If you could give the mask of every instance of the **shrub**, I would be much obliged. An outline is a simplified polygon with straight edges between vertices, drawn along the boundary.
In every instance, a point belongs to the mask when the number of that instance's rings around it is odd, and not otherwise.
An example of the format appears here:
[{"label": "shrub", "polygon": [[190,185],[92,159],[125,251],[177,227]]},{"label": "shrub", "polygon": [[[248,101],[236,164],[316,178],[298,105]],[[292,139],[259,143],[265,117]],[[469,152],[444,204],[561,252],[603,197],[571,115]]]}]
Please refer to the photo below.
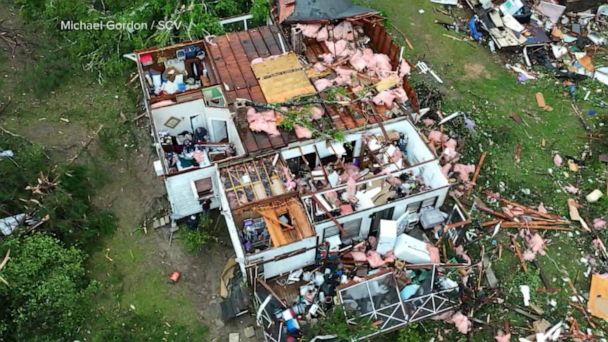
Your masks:
[{"label": "shrub", "polygon": [[65,248],[58,239],[42,234],[34,234],[24,237],[13,237],[0,242],[0,254],[4,255],[10,248],[11,258],[2,272],[2,277],[9,282],[10,286],[0,285],[0,335],[7,340],[24,341],[72,340],[84,322],[88,309],[88,304],[98,284],[89,282],[85,275],[84,263],[85,255],[74,247]]}]

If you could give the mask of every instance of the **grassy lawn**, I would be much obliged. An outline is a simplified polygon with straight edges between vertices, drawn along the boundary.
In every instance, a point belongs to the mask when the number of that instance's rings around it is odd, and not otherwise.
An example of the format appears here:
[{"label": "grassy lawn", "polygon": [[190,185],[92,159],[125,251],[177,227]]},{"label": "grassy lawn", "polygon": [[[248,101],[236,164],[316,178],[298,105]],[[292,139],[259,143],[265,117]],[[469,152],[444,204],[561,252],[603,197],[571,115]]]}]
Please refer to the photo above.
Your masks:
[{"label": "grassy lawn", "polygon": [[[606,192],[607,167],[597,162],[597,154],[577,173],[568,171],[567,167],[557,168],[553,163],[554,153],[579,159],[586,144],[595,144],[587,139],[582,125],[572,109],[570,97],[564,95],[565,88],[553,78],[544,76],[524,84],[518,84],[515,74],[505,67],[507,58],[511,64],[524,62],[521,55],[493,54],[485,47],[447,37],[466,38],[466,33],[445,30],[442,26],[434,23],[435,19],[451,22],[451,18],[432,10],[441,7],[426,0],[399,1],[385,0],[361,0],[357,2],[376,9],[386,15],[389,23],[397,28],[392,35],[402,42],[400,31],[407,36],[415,49],[405,49],[405,56],[411,62],[424,61],[444,80],[441,86],[431,77],[414,71],[412,77],[414,83],[422,82],[439,88],[443,95],[442,110],[447,114],[457,111],[465,112],[476,124],[474,134],[463,130],[459,119],[443,126],[452,136],[465,139],[464,163],[476,163],[483,150],[488,154],[475,191],[491,189],[522,203],[535,206],[542,202],[554,212],[567,216],[566,198],[574,196],[565,193],[562,187],[568,184],[578,186],[584,195],[597,187]],[[590,237],[581,231],[567,233],[546,232],[542,235],[549,243],[547,256],[539,257],[538,262],[554,287],[561,290],[556,293],[542,293],[535,290],[542,287],[538,271],[532,264],[528,264],[529,273],[521,271],[517,259],[509,249],[510,241],[503,230],[494,241],[482,236],[481,242],[486,245],[485,251],[493,254],[493,267],[501,286],[498,297],[509,303],[524,306],[519,285],[528,284],[532,289],[532,301],[545,311],[545,318],[553,324],[565,318],[567,313],[573,314],[583,329],[588,326],[580,311],[569,306],[570,291],[563,279],[568,275],[582,294],[588,292],[590,279],[582,275],[587,268],[580,260],[583,255],[593,254]],[[517,336],[524,336],[530,332],[521,329],[531,327],[531,320],[514,312],[503,305],[488,304],[475,311],[474,316],[483,321],[490,320],[488,325],[476,324],[471,336],[474,341],[492,341],[497,328],[506,320],[517,328],[512,331]],[[606,96],[606,88],[599,83],[587,81],[578,85],[575,99],[584,114],[591,108],[605,116],[607,111],[596,106],[596,100]],[[580,208],[581,214],[588,219],[608,213],[608,200],[604,199],[597,203]],[[542,92],[548,105],[554,108],[552,112],[539,110],[534,96],[535,92]],[[593,117],[583,114],[591,129],[600,128],[600,114]],[[480,243],[468,247],[474,260],[479,260]],[[455,15],[465,19],[470,18],[467,10],[457,9]],[[503,245],[502,259],[496,260],[495,245]],[[518,144],[521,144],[521,161],[517,164],[514,156]],[[517,113],[526,123],[518,124],[510,117]],[[589,101],[582,101],[587,89],[592,91]],[[557,301],[556,308],[547,304],[550,298]],[[483,223],[485,216],[476,214],[476,219]],[[584,198],[578,198],[579,203],[585,204]],[[521,189],[530,189],[528,196]],[[573,225],[576,231],[581,226]]]}]

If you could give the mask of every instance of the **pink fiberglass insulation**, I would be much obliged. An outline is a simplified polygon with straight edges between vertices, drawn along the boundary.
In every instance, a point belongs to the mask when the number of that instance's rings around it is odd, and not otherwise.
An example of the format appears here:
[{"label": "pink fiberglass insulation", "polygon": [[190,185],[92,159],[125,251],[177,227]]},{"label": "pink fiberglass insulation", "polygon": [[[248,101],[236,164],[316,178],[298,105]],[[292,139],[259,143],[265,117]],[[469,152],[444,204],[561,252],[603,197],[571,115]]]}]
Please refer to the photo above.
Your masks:
[{"label": "pink fiberglass insulation", "polygon": [[593,227],[596,229],[601,229],[605,228],[607,223],[604,219],[600,218],[596,218],[594,219],[593,220]]},{"label": "pink fiberglass insulation", "polygon": [[564,187],[566,191],[572,194],[577,194],[579,193],[579,189],[576,187],[569,184],[568,185]]},{"label": "pink fiberglass insulation", "polygon": [[367,257],[365,253],[363,252],[357,251],[353,251],[349,253],[353,258],[355,262],[365,262],[367,261]]},{"label": "pink fiberglass insulation", "polygon": [[385,105],[388,109],[392,108],[393,104],[394,99],[395,101],[395,96],[392,91],[388,90],[385,90],[380,92],[371,100],[377,105]]},{"label": "pink fiberglass insulation", "polygon": [[314,80],[314,85],[317,91],[320,92],[321,92],[328,88],[332,86],[334,82],[324,78],[322,78],[315,81]]},{"label": "pink fiberglass insulation", "polygon": [[335,205],[339,206],[340,205],[340,201],[338,195],[336,191],[329,191],[325,193],[324,192],[324,197],[330,202]]},{"label": "pink fiberglass insulation", "polygon": [[470,174],[475,172],[475,165],[470,164],[464,165],[466,164],[455,164],[454,167],[453,171],[459,173],[459,178],[464,182],[469,182],[470,180]]},{"label": "pink fiberglass insulation", "polygon": [[411,70],[411,68],[409,64],[404,58],[400,63],[398,71],[400,77],[402,78],[405,76],[410,74]]},{"label": "pink fiberglass insulation", "polygon": [[318,56],[319,60],[327,64],[331,64],[333,63],[335,59],[333,55],[334,54],[329,53],[325,53]]},{"label": "pink fiberglass insulation", "polygon": [[334,39],[338,40],[342,39],[350,41],[354,40],[354,32],[353,27],[351,23],[347,21],[342,21],[342,22],[334,27],[331,31]]},{"label": "pink fiberglass insulation", "polygon": [[448,321],[454,324],[458,331],[463,334],[467,334],[471,328],[472,325],[467,316],[466,316],[459,311],[454,314]]},{"label": "pink fiberglass insulation", "polygon": [[304,37],[313,38],[317,38],[318,33],[321,28],[321,24],[297,24],[296,27],[302,30],[302,33]]},{"label": "pink fiberglass insulation", "polygon": [[398,87],[392,90],[392,91],[395,96],[397,101],[401,103],[405,103],[408,99],[408,97],[405,91],[402,87]]},{"label": "pink fiberglass insulation", "polygon": [[247,119],[249,126],[252,131],[259,132],[265,132],[272,136],[276,136],[280,135],[276,123],[276,113],[272,110],[261,112],[256,112],[254,108],[249,108],[247,115]]},{"label": "pink fiberglass insulation", "polygon": [[466,253],[464,250],[464,246],[462,245],[460,245],[454,248],[456,255],[461,257],[469,266],[472,262],[471,258]]},{"label": "pink fiberglass insulation", "polygon": [[312,138],[312,132],[308,128],[295,124],[294,125],[294,129],[296,136],[300,139],[308,139]]},{"label": "pink fiberglass insulation", "polygon": [[431,263],[439,263],[441,262],[440,259],[439,249],[436,247],[428,243],[425,245],[427,246],[427,250],[429,253],[431,261]]},{"label": "pink fiberglass insulation", "polygon": [[511,340],[511,334],[509,333],[504,333],[501,329],[495,337],[496,342],[510,342]]},{"label": "pink fiberglass insulation", "polygon": [[558,167],[562,165],[563,161],[560,155],[559,154],[555,154],[554,158],[553,159],[555,166],[559,166]]},{"label": "pink fiberglass insulation", "polygon": [[390,73],[392,71],[392,67],[390,62],[390,58],[387,55],[383,54],[375,54],[374,57],[376,63],[376,69],[375,70],[378,76],[383,77],[387,77]]},{"label": "pink fiberglass insulation", "polygon": [[422,121],[425,126],[425,127],[429,127],[433,125],[436,121],[432,119],[428,118],[423,119]]},{"label": "pink fiberglass insulation", "polygon": [[441,170],[443,174],[447,177],[448,177],[450,171],[453,166],[454,165],[450,163],[446,163],[446,164],[442,166]]},{"label": "pink fiberglass insulation", "polygon": [[371,267],[373,268],[377,268],[382,266],[386,263],[385,262],[380,255],[380,254],[375,251],[371,250],[370,250],[366,253],[367,257],[367,260]]},{"label": "pink fiberglass insulation", "polygon": [[366,60],[363,57],[363,52],[360,50],[358,50],[350,57],[349,62],[353,68],[360,72],[364,70],[367,66]]},{"label": "pink fiberglass insulation", "polygon": [[442,142],[443,134],[442,132],[435,130],[434,130],[430,132],[427,137],[430,142],[434,143],[439,144]]},{"label": "pink fiberglass insulation", "polygon": [[351,201],[356,198],[355,193],[356,195],[356,180],[351,177],[349,177],[347,181],[347,196],[349,201]]},{"label": "pink fiberglass insulation", "polygon": [[457,145],[457,141],[455,139],[451,139],[451,138],[446,141],[445,140],[445,136],[441,139],[444,140],[443,146],[445,147],[443,148],[449,149],[456,150]]},{"label": "pink fiberglass insulation", "polygon": [[328,69],[326,65],[320,62],[318,62],[314,64],[313,67],[315,71],[321,73],[327,70]]},{"label": "pink fiberglass insulation", "polygon": [[529,235],[524,238],[527,248],[528,247],[524,254],[524,259],[528,261],[533,261],[536,256],[537,252],[538,253],[545,256],[545,242],[542,238],[537,232],[533,234]]},{"label": "pink fiberglass insulation", "polygon": [[320,106],[313,106],[311,110],[311,118],[314,120],[318,120],[322,118],[325,112],[324,108]]},{"label": "pink fiberglass insulation", "polygon": [[339,85],[347,85],[352,86],[357,74],[358,73],[354,70],[349,68],[343,67],[337,67],[335,70],[338,76],[335,78],[335,82]]},{"label": "pink fiberglass insulation", "polygon": [[348,41],[344,40],[338,40],[337,42],[327,41],[325,43],[328,49],[334,56],[343,57],[348,57],[354,54],[355,52],[350,48],[349,43]]},{"label": "pink fiberglass insulation", "polygon": [[329,31],[327,27],[325,26],[323,26],[318,32],[317,36],[316,37],[317,41],[321,42],[323,41],[327,41],[329,38]]}]

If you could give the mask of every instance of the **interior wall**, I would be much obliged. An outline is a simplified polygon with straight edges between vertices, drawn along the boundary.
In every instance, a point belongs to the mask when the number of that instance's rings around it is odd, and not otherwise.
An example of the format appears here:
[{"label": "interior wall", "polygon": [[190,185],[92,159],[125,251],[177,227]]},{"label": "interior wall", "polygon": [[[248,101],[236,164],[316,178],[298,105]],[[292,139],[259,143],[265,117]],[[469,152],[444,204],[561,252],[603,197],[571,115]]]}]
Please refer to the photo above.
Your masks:
[{"label": "interior wall", "polygon": [[[245,151],[235,126],[230,112],[228,108],[205,107],[203,99],[191,101],[154,109],[151,110],[152,119],[157,130],[167,131],[172,135],[177,135],[184,131],[193,131],[190,118],[193,116],[200,116],[195,121],[195,128],[200,124],[208,130],[210,139],[214,140],[212,121],[215,120],[224,121],[227,126],[228,138],[230,142],[234,144],[237,155],[244,155]],[[175,128],[169,128],[163,124],[171,117],[175,117],[181,120]]]},{"label": "interior wall", "polygon": [[[192,131],[192,127],[190,121],[190,116],[201,115],[204,113],[204,102],[201,98],[200,100],[191,101],[163,107],[154,109],[151,112],[152,118],[158,131],[167,131],[172,135],[177,135],[183,131]],[[175,117],[181,120],[175,128],[171,128],[164,125],[167,120],[172,117]]]},{"label": "interior wall", "polygon": [[[407,120],[404,119],[399,121],[390,123],[384,125],[386,131],[397,131],[404,134],[408,137],[407,152],[407,157],[412,165],[435,159],[435,157],[412,124]],[[319,141],[306,144],[303,144],[298,148],[287,149],[281,152],[282,155],[285,160],[301,156],[302,154],[315,153],[315,145],[321,158],[334,155],[333,151],[327,147],[327,141]],[[363,131],[347,134],[345,138],[345,142],[350,142],[354,147],[354,157],[360,156],[362,135],[365,133],[370,133],[376,135],[382,135],[382,130],[378,127]]]}]

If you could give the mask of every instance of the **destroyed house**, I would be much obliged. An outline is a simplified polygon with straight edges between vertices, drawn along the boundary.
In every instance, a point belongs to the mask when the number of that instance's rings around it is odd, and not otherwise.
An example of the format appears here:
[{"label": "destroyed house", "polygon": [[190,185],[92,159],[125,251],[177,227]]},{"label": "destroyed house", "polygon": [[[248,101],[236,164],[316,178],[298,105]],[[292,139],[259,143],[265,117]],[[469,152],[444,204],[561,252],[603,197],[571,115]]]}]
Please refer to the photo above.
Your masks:
[{"label": "destroyed house", "polygon": [[[314,1],[280,0],[272,3],[272,21],[276,24],[162,48],[136,51],[137,64],[159,160],[155,164],[156,173],[164,178],[174,221],[209,209],[220,208],[229,232],[241,278],[252,290],[257,319],[267,341],[283,341],[301,329],[293,316],[317,315],[314,302],[344,305],[349,323],[362,318],[376,322],[379,334],[448,310],[458,303],[456,284],[446,280],[437,251],[428,241],[426,230],[446,221],[439,209],[443,204],[450,187],[435,156],[408,118],[419,110],[415,94],[407,79],[411,67],[400,48],[382,27],[382,18],[374,11],[339,0],[325,5]],[[380,259],[363,268],[366,253],[357,251],[371,240],[378,242],[372,254]],[[400,259],[399,267],[382,267],[393,254]],[[340,257],[345,255],[346,261],[359,266],[341,269]],[[345,279],[322,280],[331,274],[341,274]],[[316,286],[305,290],[315,276]],[[293,303],[299,303],[300,314],[294,311]],[[239,312],[233,304],[233,316]]]}]

